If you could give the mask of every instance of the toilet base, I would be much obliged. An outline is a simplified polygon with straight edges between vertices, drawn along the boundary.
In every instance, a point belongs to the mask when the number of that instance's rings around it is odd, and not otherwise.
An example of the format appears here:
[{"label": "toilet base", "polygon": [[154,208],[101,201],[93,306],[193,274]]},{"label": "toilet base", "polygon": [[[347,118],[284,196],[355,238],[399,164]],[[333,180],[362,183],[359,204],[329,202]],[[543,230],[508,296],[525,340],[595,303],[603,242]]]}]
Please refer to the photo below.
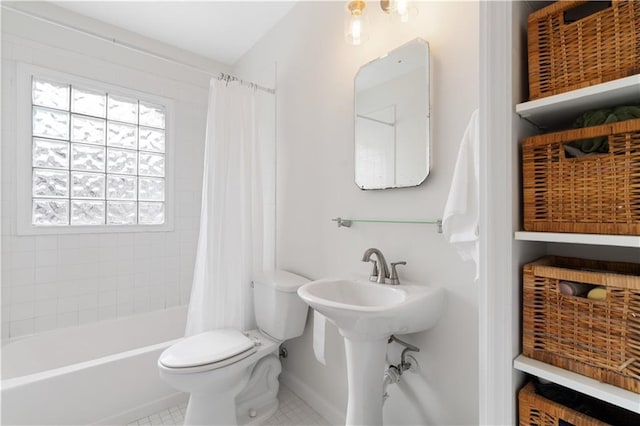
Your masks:
[{"label": "toilet base", "polygon": [[230,396],[226,398],[218,394],[216,398],[212,398],[210,394],[191,393],[185,414],[184,425],[216,425],[225,426],[237,424],[236,414],[234,410],[229,410],[229,407],[234,404],[233,397]]},{"label": "toilet base", "polygon": [[257,362],[252,372],[248,383],[245,387],[235,399],[236,407],[237,421],[239,425],[253,425],[258,424],[266,420],[274,414],[278,407],[278,401],[277,396],[279,388],[279,382],[278,378],[282,369],[280,361],[276,354],[270,354]]}]

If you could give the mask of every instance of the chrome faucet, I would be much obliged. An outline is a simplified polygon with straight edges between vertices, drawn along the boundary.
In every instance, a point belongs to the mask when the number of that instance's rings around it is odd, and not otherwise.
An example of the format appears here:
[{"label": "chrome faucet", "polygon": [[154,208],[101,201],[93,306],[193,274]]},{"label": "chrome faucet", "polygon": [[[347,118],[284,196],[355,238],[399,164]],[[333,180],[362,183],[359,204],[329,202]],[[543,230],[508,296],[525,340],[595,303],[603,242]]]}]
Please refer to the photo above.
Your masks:
[{"label": "chrome faucet", "polygon": [[[376,282],[378,283],[385,284],[385,279],[389,277],[389,270],[384,256],[381,251],[375,248],[368,248],[365,252],[362,258],[362,262],[370,262],[371,255],[375,254],[377,258],[377,263],[374,263],[374,272],[377,264],[378,271]],[[373,273],[370,279],[373,280]]]}]

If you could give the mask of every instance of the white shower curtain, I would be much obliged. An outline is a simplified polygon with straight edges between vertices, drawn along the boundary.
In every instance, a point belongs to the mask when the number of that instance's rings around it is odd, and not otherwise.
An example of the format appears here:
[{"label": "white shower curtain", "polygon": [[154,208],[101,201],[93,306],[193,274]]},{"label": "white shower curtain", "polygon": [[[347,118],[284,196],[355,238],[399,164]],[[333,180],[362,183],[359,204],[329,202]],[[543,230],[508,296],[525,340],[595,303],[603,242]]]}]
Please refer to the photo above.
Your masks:
[{"label": "white shower curtain", "polygon": [[206,134],[200,229],[193,282],[187,320],[186,336],[218,328],[230,327],[244,330],[252,328],[254,322],[251,281],[254,274],[263,270],[263,219],[264,212],[257,131],[257,121],[255,89],[244,86],[237,82],[228,82],[211,79]]}]

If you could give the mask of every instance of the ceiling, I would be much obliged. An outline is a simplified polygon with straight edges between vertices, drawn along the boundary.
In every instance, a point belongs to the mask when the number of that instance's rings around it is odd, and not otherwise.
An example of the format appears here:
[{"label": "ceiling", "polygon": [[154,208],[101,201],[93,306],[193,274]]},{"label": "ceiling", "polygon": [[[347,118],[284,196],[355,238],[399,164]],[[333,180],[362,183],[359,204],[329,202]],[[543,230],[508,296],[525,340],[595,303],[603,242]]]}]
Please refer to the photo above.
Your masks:
[{"label": "ceiling", "polygon": [[89,17],[195,53],[229,65],[233,64],[267,32],[295,5],[295,0],[283,1],[237,1],[52,1],[55,5]]}]

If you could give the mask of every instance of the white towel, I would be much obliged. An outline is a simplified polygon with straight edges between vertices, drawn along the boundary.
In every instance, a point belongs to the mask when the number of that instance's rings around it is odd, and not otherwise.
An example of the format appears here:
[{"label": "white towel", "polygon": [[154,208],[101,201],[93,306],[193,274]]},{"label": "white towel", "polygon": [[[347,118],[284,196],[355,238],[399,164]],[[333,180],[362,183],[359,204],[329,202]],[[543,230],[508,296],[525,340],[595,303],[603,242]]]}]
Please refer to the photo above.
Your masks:
[{"label": "white towel", "polygon": [[475,110],[472,115],[460,144],[452,182],[444,212],[442,226],[445,238],[454,245],[463,260],[471,260],[475,263],[476,273],[475,279],[479,279],[479,243],[478,234],[479,212],[479,137],[478,110]]},{"label": "white towel", "polygon": [[326,328],[326,317],[314,309],[313,332],[313,348],[314,354],[316,358],[321,364],[326,365],[325,352]]}]

